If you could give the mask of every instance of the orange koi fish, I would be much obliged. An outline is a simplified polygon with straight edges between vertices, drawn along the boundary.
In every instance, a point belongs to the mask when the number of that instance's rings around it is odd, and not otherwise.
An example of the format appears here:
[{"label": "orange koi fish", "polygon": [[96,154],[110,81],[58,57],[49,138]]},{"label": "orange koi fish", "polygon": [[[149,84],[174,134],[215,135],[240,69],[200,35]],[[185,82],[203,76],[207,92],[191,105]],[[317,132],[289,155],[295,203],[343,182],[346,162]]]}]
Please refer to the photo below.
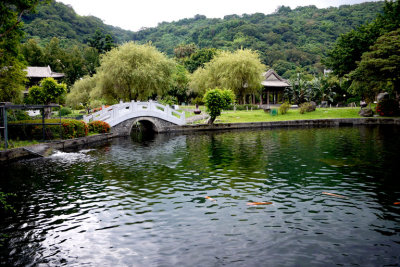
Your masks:
[{"label": "orange koi fish", "polygon": [[394,202],[394,205],[400,205],[400,202]]},{"label": "orange koi fish", "polygon": [[208,196],[205,196],[205,199],[208,199],[212,201],[216,201],[216,200]]},{"label": "orange koi fish", "polygon": [[347,198],[347,197],[340,195],[332,193],[324,192],[321,193],[323,194],[336,197],[343,198]]},{"label": "orange koi fish", "polygon": [[246,204],[252,206],[259,205],[269,205],[274,203],[271,202],[250,202]]}]

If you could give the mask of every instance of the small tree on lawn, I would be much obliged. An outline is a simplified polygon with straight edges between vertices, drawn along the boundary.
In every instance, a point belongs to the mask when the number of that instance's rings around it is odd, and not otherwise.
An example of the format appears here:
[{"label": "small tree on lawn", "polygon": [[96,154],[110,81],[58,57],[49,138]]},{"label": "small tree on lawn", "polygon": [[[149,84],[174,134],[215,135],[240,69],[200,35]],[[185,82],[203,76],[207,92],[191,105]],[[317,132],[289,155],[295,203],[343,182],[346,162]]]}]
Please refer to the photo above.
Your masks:
[{"label": "small tree on lawn", "polygon": [[[44,105],[52,103],[60,103],[60,98],[66,94],[67,90],[66,84],[62,83],[60,84],[53,78],[45,78],[40,81],[40,86],[37,85],[33,86],[29,89],[29,93],[27,97],[26,102],[30,104],[44,104]],[[50,114],[49,110],[45,110],[45,118],[49,118],[51,114]]]},{"label": "small tree on lawn", "polygon": [[220,90],[222,89],[214,88],[216,89],[209,90],[205,93],[204,98],[205,105],[207,109],[206,111],[207,111],[210,116],[210,118],[208,122],[209,124],[213,124],[217,116],[220,116],[222,110],[227,108],[230,104],[234,103],[235,99],[235,95],[232,90],[226,89]]}]

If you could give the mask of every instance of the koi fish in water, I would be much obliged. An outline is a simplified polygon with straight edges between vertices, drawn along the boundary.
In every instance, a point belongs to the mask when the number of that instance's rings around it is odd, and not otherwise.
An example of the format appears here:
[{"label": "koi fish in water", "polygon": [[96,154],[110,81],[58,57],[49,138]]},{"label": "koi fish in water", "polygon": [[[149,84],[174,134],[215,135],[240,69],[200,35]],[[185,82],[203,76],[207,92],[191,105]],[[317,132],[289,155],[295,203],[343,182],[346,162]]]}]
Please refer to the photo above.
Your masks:
[{"label": "koi fish in water", "polygon": [[212,201],[216,201],[216,200],[208,196],[205,196],[205,199],[208,199]]},{"label": "koi fish in water", "polygon": [[394,205],[400,205],[400,202],[394,202]]},{"label": "koi fish in water", "polygon": [[347,197],[340,195],[332,193],[324,192],[321,193],[323,194],[336,197],[343,198],[347,198]]},{"label": "koi fish in water", "polygon": [[271,202],[250,202],[246,204],[252,206],[261,205],[269,205],[274,203]]}]

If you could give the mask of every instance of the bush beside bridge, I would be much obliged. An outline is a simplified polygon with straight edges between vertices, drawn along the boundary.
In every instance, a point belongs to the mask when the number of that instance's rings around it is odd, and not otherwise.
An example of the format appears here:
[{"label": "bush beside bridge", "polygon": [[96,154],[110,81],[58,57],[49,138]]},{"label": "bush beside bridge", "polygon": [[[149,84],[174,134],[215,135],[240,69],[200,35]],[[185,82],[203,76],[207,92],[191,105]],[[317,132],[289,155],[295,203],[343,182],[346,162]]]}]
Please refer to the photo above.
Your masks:
[{"label": "bush beside bridge", "polygon": [[[100,121],[95,121],[87,124],[83,121],[70,119],[62,119],[61,121],[58,119],[46,119],[44,123],[52,125],[45,125],[45,140],[66,139],[77,138],[87,136],[89,132],[94,133],[105,133],[110,132],[110,127],[107,123]],[[9,139],[18,140],[43,140],[43,135],[42,120],[24,120],[9,122],[8,127]]]}]

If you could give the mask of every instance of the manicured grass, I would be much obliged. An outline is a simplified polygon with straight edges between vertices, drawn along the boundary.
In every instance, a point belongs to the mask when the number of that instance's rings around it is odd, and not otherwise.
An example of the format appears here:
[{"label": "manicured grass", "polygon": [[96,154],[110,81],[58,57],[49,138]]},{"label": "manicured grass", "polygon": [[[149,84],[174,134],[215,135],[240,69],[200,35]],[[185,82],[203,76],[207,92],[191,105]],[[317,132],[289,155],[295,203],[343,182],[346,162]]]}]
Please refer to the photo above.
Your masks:
[{"label": "manicured grass", "polygon": [[[290,109],[287,114],[280,114],[273,116],[269,113],[265,113],[263,110],[245,111],[224,111],[221,116],[217,117],[216,123],[234,123],[253,122],[276,121],[297,120],[320,119],[348,118],[361,118],[358,114],[360,107],[354,108],[317,108],[317,110],[313,112],[309,112],[304,114],[300,114],[298,109]],[[199,121],[195,123],[204,123],[204,121]]]},{"label": "manicured grass", "polygon": [[[177,111],[181,112],[185,112],[185,118],[187,118],[197,115],[191,110],[195,110],[197,108],[194,105],[192,106],[179,106],[179,110]],[[204,114],[205,112],[205,108],[206,110],[205,106],[199,106],[199,109],[203,112],[200,114]]]}]

